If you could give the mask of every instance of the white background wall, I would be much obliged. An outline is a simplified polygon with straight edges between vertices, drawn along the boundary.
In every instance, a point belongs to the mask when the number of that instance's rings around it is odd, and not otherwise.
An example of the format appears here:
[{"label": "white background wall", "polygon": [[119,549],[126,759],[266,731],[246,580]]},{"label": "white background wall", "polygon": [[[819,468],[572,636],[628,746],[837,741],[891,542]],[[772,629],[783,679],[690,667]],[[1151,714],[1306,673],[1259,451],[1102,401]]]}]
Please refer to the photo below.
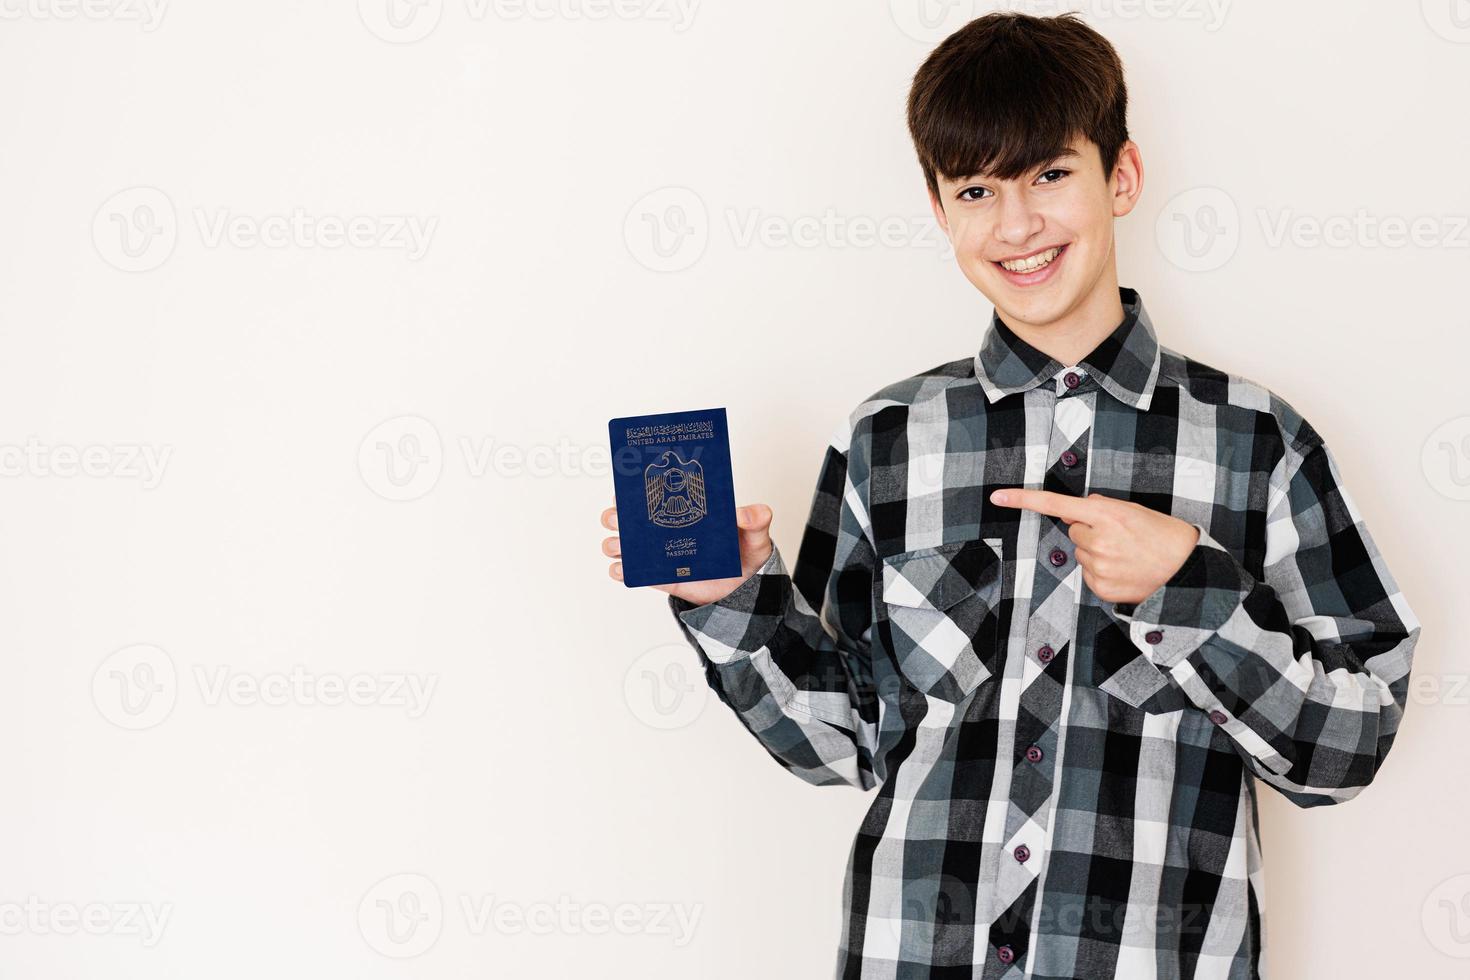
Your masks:
[{"label": "white background wall", "polygon": [[[729,407],[739,499],[773,505],[777,543],[794,555],[826,436],[858,400],[884,383],[976,350],[990,311],[938,243],[902,118],[908,80],[935,40],[987,6],[931,0],[927,28],[914,0],[431,0],[390,22],[386,0],[248,3],[9,0],[0,5],[0,318],[0,652],[0,975],[7,977],[823,977],[832,969],[845,853],[870,796],[807,786],[781,770],[704,686],[659,592],[630,593],[607,576],[596,516],[613,499],[604,440],[609,416],[722,405]],[[1115,0],[1082,8],[1124,55],[1147,179],[1141,208],[1118,225],[1122,283],[1141,289],[1165,344],[1280,391],[1320,429],[1424,628],[1406,723],[1377,783],[1349,805],[1301,812],[1263,789],[1270,959],[1275,977],[1461,977],[1470,966],[1470,669],[1461,640],[1470,490],[1470,408],[1466,398],[1470,21],[1464,0],[1420,3]],[[418,931],[387,934],[384,902],[414,911]],[[293,213],[307,230],[263,243]]]}]

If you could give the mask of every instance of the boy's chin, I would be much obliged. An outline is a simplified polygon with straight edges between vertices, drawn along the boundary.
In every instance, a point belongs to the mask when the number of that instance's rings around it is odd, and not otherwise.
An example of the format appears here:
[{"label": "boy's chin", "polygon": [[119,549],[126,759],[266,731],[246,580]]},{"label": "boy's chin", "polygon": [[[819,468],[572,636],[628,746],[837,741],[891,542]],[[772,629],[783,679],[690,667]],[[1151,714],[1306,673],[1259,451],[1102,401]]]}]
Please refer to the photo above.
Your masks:
[{"label": "boy's chin", "polygon": [[1019,287],[987,275],[970,275],[970,281],[990,302],[1004,319],[1035,324],[1049,322],[1069,306],[1065,299],[1068,294],[1066,277],[1059,277],[1031,287]]}]

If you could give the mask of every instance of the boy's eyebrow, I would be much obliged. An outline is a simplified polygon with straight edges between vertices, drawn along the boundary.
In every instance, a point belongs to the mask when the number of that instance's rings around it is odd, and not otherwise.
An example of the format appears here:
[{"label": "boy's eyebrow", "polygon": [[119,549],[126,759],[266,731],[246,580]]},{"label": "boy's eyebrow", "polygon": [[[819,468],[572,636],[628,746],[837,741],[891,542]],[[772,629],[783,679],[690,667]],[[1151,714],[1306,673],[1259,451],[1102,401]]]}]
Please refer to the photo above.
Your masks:
[{"label": "boy's eyebrow", "polygon": [[[1040,166],[1055,163],[1068,158],[1080,158],[1081,154],[1076,149],[1068,148],[1059,153],[1054,156],[1047,158]],[[955,178],[960,181],[989,179],[990,175],[986,174],[971,174]]]}]

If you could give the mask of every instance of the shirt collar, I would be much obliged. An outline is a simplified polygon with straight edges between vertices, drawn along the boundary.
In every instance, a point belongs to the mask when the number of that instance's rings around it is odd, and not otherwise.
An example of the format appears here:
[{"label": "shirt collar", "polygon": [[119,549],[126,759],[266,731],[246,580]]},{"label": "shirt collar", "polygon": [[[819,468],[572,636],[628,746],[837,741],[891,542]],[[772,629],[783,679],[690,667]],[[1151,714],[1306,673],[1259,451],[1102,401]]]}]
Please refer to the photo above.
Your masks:
[{"label": "shirt collar", "polygon": [[[1077,364],[1083,375],[1095,378],[1101,387],[1123,402],[1142,411],[1148,410],[1160,368],[1160,345],[1141,298],[1136,290],[1119,286],[1119,293],[1124,309],[1123,321]],[[974,361],[976,376],[991,404],[1007,395],[1027,390],[1054,379],[1060,392],[1064,390],[1060,379],[1069,367],[1027,343],[1002,321],[997,310],[993,317]]]}]

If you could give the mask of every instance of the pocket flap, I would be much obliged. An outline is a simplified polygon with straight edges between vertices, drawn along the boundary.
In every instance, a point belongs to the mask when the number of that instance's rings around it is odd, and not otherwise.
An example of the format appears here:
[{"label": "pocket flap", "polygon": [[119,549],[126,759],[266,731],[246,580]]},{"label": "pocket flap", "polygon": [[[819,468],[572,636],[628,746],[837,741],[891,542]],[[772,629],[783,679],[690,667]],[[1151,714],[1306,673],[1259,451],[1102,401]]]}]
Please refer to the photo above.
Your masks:
[{"label": "pocket flap", "polygon": [[[1188,704],[1185,694],[1172,679],[1135,646],[1126,632],[1114,621],[1108,621],[1096,633],[1093,648],[1093,681],[1099,689],[1133,707],[1152,713],[1169,712]],[[1094,616],[1105,616],[1100,606],[1088,606]]]},{"label": "pocket flap", "polygon": [[982,539],[978,538],[920,549],[884,558],[882,596],[886,603],[911,607],[927,607],[944,610],[967,596],[983,590],[1000,579],[1002,569],[1001,538]]},{"label": "pocket flap", "polygon": [[1113,673],[1099,685],[1100,689],[1124,701],[1134,707],[1143,707],[1151,697],[1170,684],[1168,678],[1143,655],[1139,654],[1123,667]]}]

